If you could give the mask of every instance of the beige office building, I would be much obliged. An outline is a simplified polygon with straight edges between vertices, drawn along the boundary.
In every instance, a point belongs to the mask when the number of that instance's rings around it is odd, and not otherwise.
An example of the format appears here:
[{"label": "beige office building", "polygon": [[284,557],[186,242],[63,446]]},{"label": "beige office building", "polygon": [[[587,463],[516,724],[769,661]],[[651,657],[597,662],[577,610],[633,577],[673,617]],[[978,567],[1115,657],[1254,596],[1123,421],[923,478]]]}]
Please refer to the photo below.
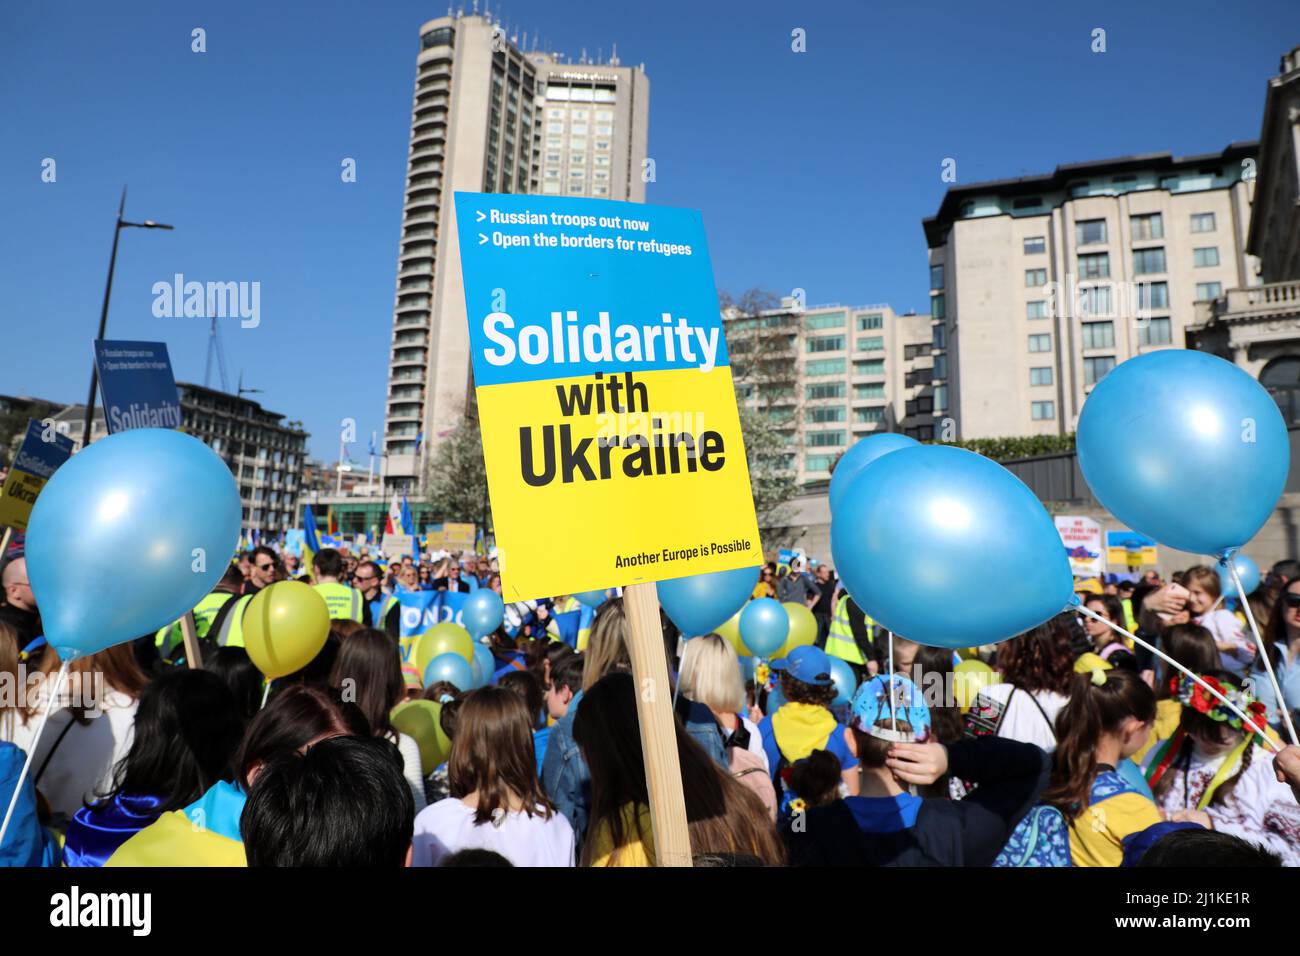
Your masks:
[{"label": "beige office building", "polygon": [[929,249],[934,375],[933,401],[936,431],[945,439],[1067,434],[1073,430],[1088,392],[1115,364],[1152,349],[1187,346],[1187,330],[1197,322],[1196,302],[1217,299],[1225,289],[1253,283],[1257,263],[1246,251],[1258,144],[1239,143],[1213,154],[1186,157],[1152,154],[1061,166],[1047,175],[950,187],[936,216],[923,221]]},{"label": "beige office building", "polygon": [[786,469],[799,486],[825,482],[836,459],[860,437],[883,431],[902,432],[923,441],[934,437],[931,383],[931,333],[928,315],[895,313],[888,305],[850,307],[838,304],[797,309],[788,299],[781,308],[748,315],[734,309],[723,312],[724,327],[733,373],[743,403],[776,421],[789,449],[784,456]]},{"label": "beige office building", "polygon": [[487,16],[465,15],[435,19],[421,26],[392,334],[385,432],[384,491],[417,492],[429,454],[464,418],[472,399],[469,342],[452,197],[456,191],[538,193],[544,181],[564,184],[552,194],[643,201],[642,171],[648,123],[648,82],[643,69],[609,64],[565,64],[555,54],[528,52]]}]

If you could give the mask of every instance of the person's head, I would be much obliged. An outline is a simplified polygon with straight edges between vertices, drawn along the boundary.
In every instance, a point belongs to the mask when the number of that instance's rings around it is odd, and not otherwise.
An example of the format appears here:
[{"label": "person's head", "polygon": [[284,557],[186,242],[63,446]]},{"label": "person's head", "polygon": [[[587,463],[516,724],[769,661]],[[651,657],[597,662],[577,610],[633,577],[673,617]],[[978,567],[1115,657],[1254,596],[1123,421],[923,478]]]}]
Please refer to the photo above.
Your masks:
[{"label": "person's head", "polygon": [[259,588],[267,587],[278,579],[279,563],[278,555],[270,548],[265,546],[259,546],[252,551],[250,558],[250,581]]},{"label": "person's head", "polygon": [[814,572],[816,579],[820,584],[824,584],[830,580],[831,574],[830,568],[824,564],[819,564]]},{"label": "person's head", "polygon": [[883,780],[893,776],[886,766],[887,753],[898,743],[927,742],[933,737],[930,711],[919,688],[907,677],[895,674],[878,676],[862,684],[855,692],[850,704],[850,717],[844,735],[849,751],[857,758],[863,774],[872,774]]},{"label": "person's head", "polygon": [[1116,593],[1121,601],[1131,598],[1135,588],[1135,582],[1126,579],[1118,582],[1116,586]]},{"label": "person's head", "polygon": [[[531,665],[544,685],[548,682],[553,668],[562,658],[579,656],[570,646],[560,641],[542,640],[533,640],[534,645],[540,646],[541,654],[535,664]],[[574,690],[581,690],[580,686]]]},{"label": "person's head", "polygon": [[373,599],[381,587],[382,576],[376,563],[368,560],[359,563],[353,578],[353,584],[368,600]]},{"label": "person's head", "polygon": [[1192,615],[1197,616],[1204,614],[1214,605],[1221,595],[1221,583],[1218,575],[1213,568],[1201,565],[1186,570],[1184,584],[1188,591],[1187,608]]},{"label": "person's head", "polygon": [[[1212,635],[1207,629],[1199,625],[1188,623],[1171,626],[1161,633],[1160,640],[1161,649],[1177,662],[1195,673],[1199,674],[1218,670],[1221,666],[1220,653]],[[1171,666],[1162,662],[1162,678],[1157,687],[1157,699],[1176,699],[1183,677],[1182,672]]]},{"label": "person's head", "polygon": [[238,594],[242,586],[244,578],[236,564],[232,563],[227,565],[226,569],[214,590],[231,594]]},{"label": "person's head", "polygon": [[829,708],[838,693],[831,678],[830,658],[820,649],[810,644],[794,648],[785,658],[772,661],[772,669],[779,675],[781,690],[786,700],[791,703],[816,705]]},{"label": "person's head", "polygon": [[531,729],[537,729],[543,721],[542,712],[545,705],[545,696],[542,684],[530,670],[512,670],[505,674],[497,681],[497,685],[515,693],[523,700],[529,716]]},{"label": "person's head", "polygon": [[918,650],[920,645],[908,639],[892,633],[890,639],[892,643],[894,668],[895,673],[906,675],[911,673]]},{"label": "person's head", "polygon": [[[1086,608],[1122,629],[1125,628],[1125,618],[1122,605],[1117,596],[1109,594],[1088,595],[1084,602]],[[1117,636],[1114,630],[1092,617],[1084,616],[1083,626],[1094,646],[1098,650],[1114,642]]]},{"label": "person's head", "polygon": [[[607,828],[616,859],[621,848],[635,840],[624,808],[633,805],[633,821],[649,801],[639,729],[635,683],[631,674],[614,672],[587,688],[573,724],[573,736],[589,766],[592,786],[589,834],[599,827]],[[784,851],[761,801],[751,790],[723,771],[706,751],[674,720],[678,759],[681,772],[692,853],[735,852],[753,854],[776,866],[784,863]],[[584,844],[584,863],[591,863],[595,840],[588,838]]]},{"label": "person's head", "polygon": [[1051,691],[1062,694],[1068,693],[1074,673],[1069,634],[1061,615],[1054,618],[1024,633],[997,645],[997,667],[1006,682],[1030,692]]},{"label": "person's head", "polygon": [[595,615],[584,656],[584,689],[593,685],[603,677],[612,672],[626,672],[632,669],[627,647],[627,626],[621,598],[613,598],[604,602]]},{"label": "person's head", "polygon": [[1271,569],[1271,574],[1276,581],[1283,586],[1300,579],[1300,561],[1293,559],[1284,559],[1275,563]]},{"label": "person's head", "polygon": [[796,761],[789,766],[788,787],[808,808],[829,804],[839,797],[838,791],[842,778],[842,769],[839,759],[828,751],[819,749],[814,751],[807,757]]},{"label": "person's head", "polygon": [[371,737],[331,737],[305,749],[279,753],[265,764],[252,786],[240,820],[240,830],[249,866],[308,867],[402,867],[407,863],[413,835],[414,797],[403,775],[401,756],[393,743]]},{"label": "person's head", "polygon": [[447,681],[437,681],[424,687],[421,694],[422,699],[442,704],[457,699],[461,694],[460,690],[454,685]]},{"label": "person's head", "polygon": [[716,634],[708,634],[688,640],[682,657],[678,682],[678,691],[687,698],[705,706],[717,713],[738,713],[743,709],[745,701],[745,689],[737,653],[729,641]]},{"label": "person's head", "polygon": [[776,579],[775,569],[770,563],[763,566],[761,570],[759,579],[760,583],[766,585],[770,588],[774,588]]},{"label": "person's head", "polygon": [[1300,577],[1287,582],[1274,604],[1264,631],[1265,645],[1281,644],[1286,645],[1293,639],[1300,639]]},{"label": "person's head", "polygon": [[1086,805],[1099,762],[1098,751],[1108,751],[1115,760],[1130,757],[1146,743],[1157,710],[1153,690],[1136,674],[1123,669],[1097,670],[1074,676],[1070,691],[1070,700],[1057,716],[1055,730],[1058,743],[1054,753],[1051,783],[1041,799],[1057,808],[1069,819],[1074,819]]},{"label": "person's head", "polygon": [[398,579],[403,588],[411,591],[419,590],[420,579],[418,569],[413,566],[408,564],[401,567],[398,573]]},{"label": "person's head", "polygon": [[459,560],[452,560],[449,564],[447,572],[447,575],[450,581],[454,582],[459,580],[461,570]]},{"label": "person's head", "polygon": [[25,611],[37,611],[37,604],[28,579],[25,557],[19,556],[6,562],[0,574],[0,584],[3,588],[4,602],[10,606]]},{"label": "person's head", "polygon": [[[1212,760],[1242,746],[1249,736],[1264,732],[1266,709],[1243,684],[1241,679],[1226,670],[1211,670],[1199,675],[1204,682],[1212,687],[1252,718],[1253,725],[1248,725],[1218,698],[1187,676],[1182,676],[1177,697],[1181,704],[1180,725],[1188,740],[1205,759]],[[1212,802],[1220,802],[1237,782],[1235,777],[1218,787]],[[1251,747],[1246,746],[1241,772],[1249,766]],[[1168,784],[1167,777],[1158,782]]]},{"label": "person's head", "polygon": [[469,692],[461,703],[448,769],[450,795],[457,798],[476,793],[475,824],[491,823],[498,814],[517,808],[530,816],[536,814],[548,819],[553,811],[540,782],[532,733],[534,722],[522,697],[509,688],[488,686]]},{"label": "person's head", "polygon": [[336,582],[342,575],[344,570],[344,562],[342,554],[335,548],[322,548],[313,559],[313,574],[317,582],[328,579]]},{"label": "person's head", "polygon": [[573,699],[583,689],[584,663],[580,655],[573,654],[560,658],[550,665],[548,678],[544,688],[544,700],[548,715],[553,719],[557,720],[566,714]]},{"label": "person's head", "polygon": [[[950,648],[921,645],[915,655],[913,669],[913,682],[919,687],[932,687],[946,688],[954,686],[954,651]],[[962,712],[954,696],[944,693],[939,701],[932,700],[930,707],[933,737],[941,743],[946,744],[957,741],[965,735]]]},{"label": "person's head", "polygon": [[243,579],[251,579],[251,552],[241,552],[237,555],[236,562],[237,566]]},{"label": "person's head", "polygon": [[1138,867],[1218,868],[1253,867],[1281,867],[1283,863],[1280,856],[1264,847],[1235,835],[1201,827],[1188,827],[1169,832],[1152,844],[1137,863]]},{"label": "person's head", "polygon": [[503,594],[502,585],[502,580],[500,574],[490,574],[487,585],[489,589],[495,592],[499,596]]},{"label": "person's head", "polygon": [[234,694],[219,676],[204,670],[166,669],[143,690],[134,720],[132,744],[126,756],[115,768],[112,788],[104,795],[105,803],[120,795],[152,796],[159,801],[156,809],[161,813],[185,808],[219,780],[231,778],[233,755],[240,742],[243,726]]},{"label": "person's head", "polygon": [[460,868],[464,867],[483,868],[510,868],[514,865],[505,857],[495,851],[478,848],[470,848],[460,850],[445,857],[439,865],[440,868]]},{"label": "person's head", "polygon": [[235,781],[246,791],[266,763],[279,754],[300,751],[319,741],[336,736],[370,736],[370,727],[360,709],[354,704],[343,702],[337,692],[313,685],[300,684],[289,686],[274,696],[257,714],[249,725],[234,759]]},{"label": "person's head", "polygon": [[[105,688],[110,689],[134,699],[139,699],[149,683],[149,677],[141,668],[130,643],[124,643],[71,661],[69,665],[69,681],[75,674],[84,687],[98,675],[102,675]],[[41,669],[50,674],[59,668],[61,661],[57,654],[47,646],[41,660]]]},{"label": "person's head", "polygon": [[224,681],[234,694],[241,718],[245,722],[251,721],[260,709],[264,678],[243,647],[222,646],[204,660],[204,669],[213,672]]},{"label": "person's head", "polygon": [[393,730],[389,717],[390,712],[404,698],[405,684],[401,669],[401,658],[397,641],[384,631],[362,627],[341,641],[330,675],[329,684],[343,691],[344,699],[354,699],[376,735],[393,735]]}]

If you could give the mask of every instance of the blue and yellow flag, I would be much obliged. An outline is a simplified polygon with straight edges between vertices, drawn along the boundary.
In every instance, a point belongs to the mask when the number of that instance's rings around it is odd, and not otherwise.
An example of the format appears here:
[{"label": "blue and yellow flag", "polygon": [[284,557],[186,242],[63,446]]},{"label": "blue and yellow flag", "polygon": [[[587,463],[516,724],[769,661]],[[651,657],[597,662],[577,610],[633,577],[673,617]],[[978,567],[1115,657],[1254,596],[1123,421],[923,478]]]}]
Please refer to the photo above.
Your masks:
[{"label": "blue and yellow flag", "polygon": [[305,505],[304,510],[304,536],[302,554],[304,575],[313,576],[313,564],[314,558],[321,548],[317,533],[316,523],[311,505]]}]

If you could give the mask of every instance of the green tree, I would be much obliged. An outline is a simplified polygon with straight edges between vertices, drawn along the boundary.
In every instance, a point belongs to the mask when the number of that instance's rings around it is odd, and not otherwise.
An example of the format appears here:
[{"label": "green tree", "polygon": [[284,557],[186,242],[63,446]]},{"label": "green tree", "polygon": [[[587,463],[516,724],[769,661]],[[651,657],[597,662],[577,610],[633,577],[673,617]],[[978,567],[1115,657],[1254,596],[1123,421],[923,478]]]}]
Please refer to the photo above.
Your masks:
[{"label": "green tree", "polygon": [[426,476],[425,486],[431,509],[445,521],[471,522],[484,529],[485,536],[491,527],[491,515],[479,424],[475,420],[466,418],[432,450]]}]

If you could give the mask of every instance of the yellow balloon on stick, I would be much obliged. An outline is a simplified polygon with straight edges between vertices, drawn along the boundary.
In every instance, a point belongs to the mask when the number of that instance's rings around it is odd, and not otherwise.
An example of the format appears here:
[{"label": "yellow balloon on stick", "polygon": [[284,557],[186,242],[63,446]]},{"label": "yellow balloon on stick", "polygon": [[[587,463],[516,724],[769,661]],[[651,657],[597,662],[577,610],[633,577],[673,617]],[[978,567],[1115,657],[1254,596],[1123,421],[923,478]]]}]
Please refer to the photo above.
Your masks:
[{"label": "yellow balloon on stick", "polygon": [[772,655],[773,659],[785,658],[795,647],[815,644],[817,634],[817,622],[811,610],[804,604],[797,602],[783,602],[782,606],[786,609],[790,622],[790,629],[785,643],[778,652]]},{"label": "yellow balloon on stick", "polygon": [[243,633],[246,649],[251,660],[266,677],[273,679],[293,673],[310,663],[325,645],[330,629],[329,610],[323,598],[314,588],[297,581],[288,580],[275,583],[258,592],[246,609],[243,620]]},{"label": "yellow balloon on stick", "polygon": [[452,622],[443,622],[433,626],[416,641],[415,654],[417,671],[422,677],[431,661],[442,653],[456,653],[472,665],[474,660],[474,641],[465,628]]}]

